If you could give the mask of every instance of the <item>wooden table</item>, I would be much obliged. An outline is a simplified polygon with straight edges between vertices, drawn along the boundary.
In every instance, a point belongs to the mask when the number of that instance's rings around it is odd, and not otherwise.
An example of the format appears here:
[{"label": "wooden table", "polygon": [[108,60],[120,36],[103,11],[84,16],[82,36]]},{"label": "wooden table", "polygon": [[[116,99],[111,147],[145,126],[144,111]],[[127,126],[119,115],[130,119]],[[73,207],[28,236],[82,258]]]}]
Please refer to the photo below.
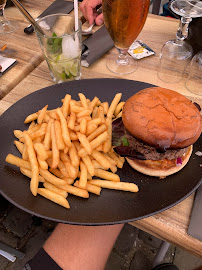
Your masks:
[{"label": "wooden table", "polygon": [[[5,9],[5,13],[8,19],[12,20],[17,22],[16,31],[10,34],[3,35],[2,33],[0,36],[0,47],[7,43],[7,48],[17,50],[16,54],[12,55],[13,58],[17,59],[18,64],[3,76],[1,77],[0,92],[0,99],[4,96],[20,82],[24,78],[40,64],[43,60],[43,55],[38,42],[36,38],[35,34],[28,35],[24,33],[24,28],[29,24],[25,18],[17,8],[13,6]],[[50,0],[44,0],[44,1],[36,5],[34,1],[23,1],[23,4],[33,17],[37,17],[44,9],[44,7],[50,5]]]},{"label": "wooden table", "polygon": [[[168,84],[159,80],[157,76],[157,71],[159,64],[159,55],[162,45],[168,40],[174,38],[179,22],[174,19],[169,19],[154,15],[149,15],[145,25],[138,39],[140,39],[155,51],[156,55],[138,61],[138,68],[136,72],[126,76],[117,76],[106,69],[106,60],[111,54],[115,53],[115,49],[113,49],[88,68],[82,68],[82,79],[93,78],[112,78],[116,77],[142,81],[175,90],[187,96],[194,101],[202,104],[202,98],[196,96],[187,91],[184,84],[184,79],[180,83],[172,84]],[[23,39],[19,39],[16,43],[17,49],[22,57],[18,59],[20,63],[0,79],[3,83],[2,93],[7,94],[0,102],[0,115],[14,103],[23,97],[39,89],[53,84],[46,62],[42,60],[42,56],[34,34],[31,38],[23,34],[22,31],[26,24],[20,16],[21,30],[18,34]],[[131,224],[158,237],[184,249],[198,256],[202,257],[202,242],[188,235],[187,230],[190,218],[191,210],[193,205],[194,193],[185,200],[174,207],[161,213],[148,218],[133,222]],[[35,11],[32,1],[27,1],[27,6],[34,10],[36,17],[45,7],[46,0],[43,4],[43,9],[40,5]],[[11,46],[11,38],[9,35],[8,42],[5,36],[4,40]],[[18,76],[12,75],[18,66]],[[21,47],[22,43],[28,41],[25,48]],[[26,51],[30,58],[24,57]],[[41,1],[35,1],[36,4]]]}]

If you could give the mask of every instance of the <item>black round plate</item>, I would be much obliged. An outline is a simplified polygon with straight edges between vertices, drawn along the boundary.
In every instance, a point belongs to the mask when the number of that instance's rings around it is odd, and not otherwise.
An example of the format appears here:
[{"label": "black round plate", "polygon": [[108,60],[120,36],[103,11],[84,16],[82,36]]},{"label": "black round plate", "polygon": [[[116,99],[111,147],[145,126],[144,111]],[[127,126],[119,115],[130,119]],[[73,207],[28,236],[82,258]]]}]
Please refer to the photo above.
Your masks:
[{"label": "black round plate", "polygon": [[132,95],[140,90],[152,86],[145,83],[134,81],[119,79],[94,79],[75,81],[51,86],[35,92],[23,98],[8,109],[0,118],[0,158],[1,162],[0,169],[0,191],[3,196],[16,206],[32,214],[55,221],[72,224],[91,225],[98,225],[122,223],[139,219],[155,214],[171,207],[183,200],[188,196],[200,185],[201,177],[200,158],[194,154],[197,151],[201,151],[202,141],[202,137],[195,143],[193,153],[188,163],[181,171],[163,180],[157,178],[144,175],[132,169],[126,162],[123,168],[118,173],[122,181],[135,182],[139,187],[140,191],[136,193],[103,189],[100,196],[90,194],[90,199],[82,199],[69,194],[68,200],[71,208],[68,210],[38,195],[37,197],[32,196],[29,187],[29,180],[19,172],[19,168],[6,163],[4,160],[8,153],[20,156],[13,143],[14,139],[13,130],[17,129],[24,130],[28,128],[23,122],[27,115],[37,111],[47,104],[49,109],[56,108],[62,104],[61,99],[68,93],[72,95],[72,98],[78,100],[78,93],[81,92],[85,94],[87,98],[91,99],[97,95],[102,102],[106,101],[111,102],[115,94],[119,92],[123,93],[122,101],[126,101]]}]

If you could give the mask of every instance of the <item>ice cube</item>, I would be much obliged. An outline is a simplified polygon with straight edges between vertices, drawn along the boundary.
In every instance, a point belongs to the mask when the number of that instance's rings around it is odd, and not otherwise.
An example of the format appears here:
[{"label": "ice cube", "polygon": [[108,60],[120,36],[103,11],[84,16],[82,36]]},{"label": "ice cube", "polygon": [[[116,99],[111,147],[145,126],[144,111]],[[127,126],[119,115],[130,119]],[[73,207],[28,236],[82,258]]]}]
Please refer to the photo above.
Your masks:
[{"label": "ice cube", "polygon": [[76,42],[71,36],[67,36],[63,38],[62,43],[62,52],[65,58],[72,59],[78,57],[79,53],[79,47],[78,42]]}]

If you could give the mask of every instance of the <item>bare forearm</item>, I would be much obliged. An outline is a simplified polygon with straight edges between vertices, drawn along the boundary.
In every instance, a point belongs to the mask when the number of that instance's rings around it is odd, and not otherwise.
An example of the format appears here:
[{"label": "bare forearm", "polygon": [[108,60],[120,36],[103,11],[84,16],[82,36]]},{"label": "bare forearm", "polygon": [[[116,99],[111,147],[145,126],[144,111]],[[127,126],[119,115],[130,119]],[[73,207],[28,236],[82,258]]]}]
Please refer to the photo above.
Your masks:
[{"label": "bare forearm", "polygon": [[45,251],[51,256],[62,269],[75,270],[90,270],[94,269],[99,270],[103,270],[107,261],[108,257],[119,234],[123,226],[122,224],[118,225],[104,226],[80,226],[59,224],[55,230],[46,242],[44,246]]}]

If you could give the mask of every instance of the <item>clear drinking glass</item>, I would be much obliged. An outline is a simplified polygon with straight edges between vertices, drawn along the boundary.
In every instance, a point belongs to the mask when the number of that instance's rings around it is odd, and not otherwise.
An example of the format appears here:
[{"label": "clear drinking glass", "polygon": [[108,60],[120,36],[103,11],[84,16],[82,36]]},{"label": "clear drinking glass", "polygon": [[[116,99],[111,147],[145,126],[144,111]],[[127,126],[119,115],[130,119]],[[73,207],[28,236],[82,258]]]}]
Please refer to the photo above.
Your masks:
[{"label": "clear drinking glass", "polygon": [[189,74],[188,78],[185,83],[187,89],[191,92],[197,95],[202,95],[202,51],[201,51],[197,53],[193,58],[190,65]]},{"label": "clear drinking glass", "polygon": [[6,4],[7,1],[5,0],[0,0],[0,34],[6,34],[14,32],[16,30],[15,23],[12,21],[7,20],[5,15],[4,12],[4,11]]},{"label": "clear drinking glass", "polygon": [[159,78],[164,81],[170,83],[174,83],[179,82],[182,78],[186,68],[190,62],[193,55],[193,50],[191,46],[185,41],[188,35],[188,28],[189,24],[192,20],[192,18],[196,18],[202,16],[202,2],[199,0],[173,0],[170,5],[171,10],[175,13],[181,16],[180,24],[176,34],[176,39],[166,42],[162,48],[160,55],[160,65],[158,75]]},{"label": "clear drinking glass", "polygon": [[130,46],[135,40],[142,29],[146,20],[150,3],[150,0],[102,0],[102,6],[103,12],[105,25],[120,55],[115,55],[109,58],[107,62],[107,66],[109,70],[115,73],[120,74],[127,74],[131,73],[136,70],[137,66],[137,62],[127,53]]},{"label": "clear drinking glass", "polygon": [[193,51],[191,46],[184,41],[177,41],[179,40],[172,41],[172,40],[165,43],[161,50],[160,57],[160,65],[159,70],[157,74],[160,79],[165,82],[170,83],[175,83],[180,82],[182,78],[185,71],[185,70],[190,62],[193,55]]},{"label": "clear drinking glass", "polygon": [[66,14],[52,14],[39,19],[38,22],[39,26],[43,29],[44,35],[36,31],[39,41],[50,71],[52,77],[54,82],[59,83],[72,80],[79,80],[81,76],[81,46],[82,42],[81,37],[81,23],[79,20],[79,27],[77,31],[75,31],[75,24],[74,17]]}]

